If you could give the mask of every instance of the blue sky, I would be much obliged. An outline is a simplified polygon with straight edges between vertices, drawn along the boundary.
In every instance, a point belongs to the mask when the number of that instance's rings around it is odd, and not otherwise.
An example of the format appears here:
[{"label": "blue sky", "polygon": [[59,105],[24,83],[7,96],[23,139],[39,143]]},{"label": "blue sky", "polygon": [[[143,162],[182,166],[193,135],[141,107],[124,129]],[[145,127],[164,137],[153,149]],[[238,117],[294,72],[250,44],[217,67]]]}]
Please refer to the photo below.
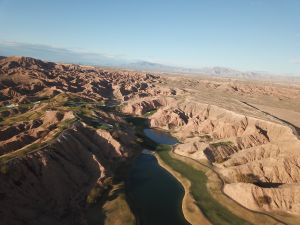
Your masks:
[{"label": "blue sky", "polygon": [[144,60],[172,65],[192,67],[223,66],[243,70],[266,71],[281,73],[291,73],[300,74],[300,0],[294,0],[171,0],[101,0],[97,1],[55,0],[47,1],[35,0],[0,0],[0,42],[4,45],[8,43],[26,43],[32,45],[40,45],[87,53],[97,53],[120,58]]}]

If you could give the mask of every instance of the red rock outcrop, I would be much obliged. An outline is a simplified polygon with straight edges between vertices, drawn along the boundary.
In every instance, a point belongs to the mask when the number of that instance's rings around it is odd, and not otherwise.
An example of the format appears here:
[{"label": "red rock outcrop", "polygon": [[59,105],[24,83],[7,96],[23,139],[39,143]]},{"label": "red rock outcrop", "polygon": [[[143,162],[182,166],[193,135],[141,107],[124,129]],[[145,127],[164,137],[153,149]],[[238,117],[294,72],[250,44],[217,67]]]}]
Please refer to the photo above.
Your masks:
[{"label": "red rock outcrop", "polygon": [[[299,198],[300,194],[295,187],[300,181],[300,159],[299,150],[300,142],[294,134],[292,129],[285,125],[239,114],[214,105],[205,104],[193,101],[171,102],[164,104],[153,105],[151,100],[144,100],[139,104],[135,102],[130,106],[126,106],[134,113],[140,114],[145,105],[151,105],[151,109],[157,109],[156,113],[149,117],[151,126],[170,131],[182,142],[175,147],[176,153],[193,158],[197,160],[208,160],[212,163],[214,167],[227,183],[225,191],[228,195],[232,197],[236,196],[235,188],[238,187],[240,192],[247,191],[247,197],[236,200],[247,207],[256,210],[279,210],[296,214],[300,214],[300,202]],[[294,198],[288,197],[289,204],[284,201],[285,195],[291,187]],[[269,203],[260,203],[258,199],[263,200],[262,193],[266,193]],[[248,200],[255,203],[247,204]]]},{"label": "red rock outcrop", "polygon": [[95,131],[80,123],[76,123],[72,128],[66,130],[58,137],[56,141],[38,151],[20,158],[16,158],[3,165],[0,174],[0,210],[1,220],[0,224],[8,224],[12,225],[25,224],[76,224],[84,222],[84,218],[83,209],[86,204],[86,199],[89,192],[96,184],[103,189],[104,183],[104,179],[112,175],[113,171],[113,166],[112,162],[117,160],[124,160],[127,150],[126,143],[121,144],[110,135],[109,132],[101,130]]}]

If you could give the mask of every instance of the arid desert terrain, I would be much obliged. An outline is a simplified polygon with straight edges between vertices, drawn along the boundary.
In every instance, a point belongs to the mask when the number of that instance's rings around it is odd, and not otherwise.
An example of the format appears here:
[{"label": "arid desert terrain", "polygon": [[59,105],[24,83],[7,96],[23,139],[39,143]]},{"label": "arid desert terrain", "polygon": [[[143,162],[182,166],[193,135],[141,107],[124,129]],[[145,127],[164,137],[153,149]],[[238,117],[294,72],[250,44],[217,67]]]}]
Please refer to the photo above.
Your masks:
[{"label": "arid desert terrain", "polygon": [[[270,217],[274,224],[300,224],[300,85],[280,82],[275,80],[264,81],[246,80],[234,78],[222,78],[142,72],[68,64],[53,63],[25,57],[1,57],[0,64],[0,224],[7,225],[32,224],[91,224],[89,205],[99,202],[104,214],[103,224],[136,224],[136,214],[126,195],[123,183],[117,181],[126,179],[126,172],[132,161],[141,151],[140,138],[134,126],[126,120],[127,116],[147,119],[150,128],[167,132],[178,139],[178,143],[173,146],[172,155],[185,159],[187,164],[199,163],[207,167],[205,174],[208,180],[205,186],[214,199],[234,214],[246,220],[251,224],[262,224],[254,215]],[[111,195],[117,195],[113,202],[107,200]],[[197,224],[197,215],[189,223]],[[194,183],[183,178],[179,182]],[[213,223],[204,212],[202,216],[208,218],[208,223]],[[220,192],[216,194],[218,187]]]}]

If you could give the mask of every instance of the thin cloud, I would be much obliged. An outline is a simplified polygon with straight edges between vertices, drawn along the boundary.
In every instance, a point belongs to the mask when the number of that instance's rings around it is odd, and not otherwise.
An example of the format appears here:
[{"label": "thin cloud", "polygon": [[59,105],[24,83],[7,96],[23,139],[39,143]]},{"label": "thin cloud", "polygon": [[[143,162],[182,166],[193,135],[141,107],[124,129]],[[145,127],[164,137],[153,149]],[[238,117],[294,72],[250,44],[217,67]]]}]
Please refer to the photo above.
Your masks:
[{"label": "thin cloud", "polygon": [[7,56],[16,55],[27,56],[36,58],[40,58],[45,60],[58,62],[75,63],[88,64],[99,65],[110,66],[127,63],[127,62],[131,61],[119,55],[115,56],[110,54],[95,53],[86,51],[81,49],[76,50],[67,48],[63,48],[47,45],[26,43],[10,41],[0,41],[0,55]]}]

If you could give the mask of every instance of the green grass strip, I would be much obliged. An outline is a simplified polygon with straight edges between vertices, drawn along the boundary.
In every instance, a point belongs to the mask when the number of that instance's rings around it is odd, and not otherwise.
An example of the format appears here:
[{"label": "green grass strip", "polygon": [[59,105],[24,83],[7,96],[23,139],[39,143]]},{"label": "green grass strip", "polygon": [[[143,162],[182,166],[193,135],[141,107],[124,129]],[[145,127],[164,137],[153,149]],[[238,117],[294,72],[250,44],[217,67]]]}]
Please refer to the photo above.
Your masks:
[{"label": "green grass strip", "polygon": [[171,146],[167,145],[159,145],[157,149],[157,153],[162,160],[176,171],[188,179],[191,183],[190,191],[196,202],[196,203],[203,213],[209,220],[212,224],[217,225],[246,225],[251,224],[235,215],[226,208],[219,203],[212,197],[207,188],[207,178],[204,172],[197,170],[191,166],[179,160],[175,159],[170,156]]}]

